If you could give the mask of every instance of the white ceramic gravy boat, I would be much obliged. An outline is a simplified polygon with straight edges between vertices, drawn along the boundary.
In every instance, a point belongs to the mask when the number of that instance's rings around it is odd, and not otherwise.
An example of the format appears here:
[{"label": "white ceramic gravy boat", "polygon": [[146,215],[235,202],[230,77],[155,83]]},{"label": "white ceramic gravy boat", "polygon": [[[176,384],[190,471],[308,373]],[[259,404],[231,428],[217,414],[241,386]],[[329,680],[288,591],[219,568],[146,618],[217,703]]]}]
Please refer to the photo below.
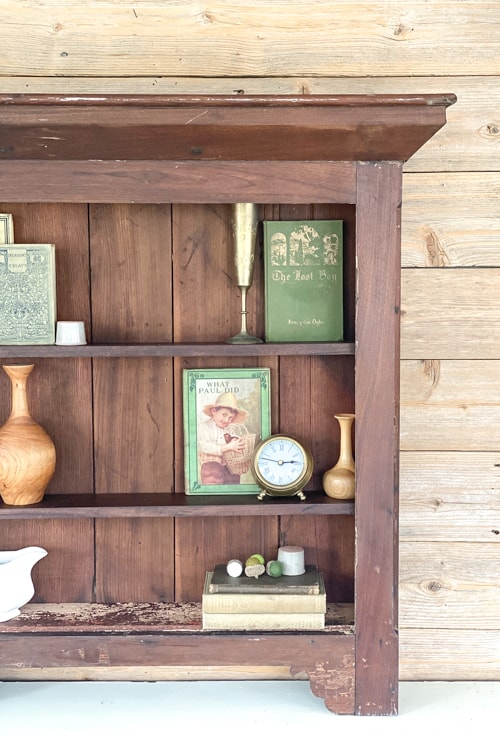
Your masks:
[{"label": "white ceramic gravy boat", "polygon": [[20,614],[20,607],[31,600],[35,592],[31,574],[32,568],[38,561],[47,555],[47,551],[40,547],[33,546],[14,551],[0,551],[0,622],[4,622]]}]

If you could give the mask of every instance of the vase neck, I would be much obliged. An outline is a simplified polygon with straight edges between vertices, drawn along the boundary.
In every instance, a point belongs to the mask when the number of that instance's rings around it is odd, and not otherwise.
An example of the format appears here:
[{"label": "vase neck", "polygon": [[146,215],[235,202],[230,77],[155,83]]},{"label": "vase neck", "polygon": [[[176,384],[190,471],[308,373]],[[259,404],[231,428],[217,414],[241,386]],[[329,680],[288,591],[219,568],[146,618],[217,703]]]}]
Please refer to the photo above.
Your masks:
[{"label": "vase neck", "polygon": [[351,429],[354,418],[353,415],[346,414],[344,415],[337,415],[335,416],[339,423],[340,427],[340,443],[339,462],[343,465],[349,466],[354,464],[353,463]]},{"label": "vase neck", "polygon": [[10,417],[31,417],[29,411],[27,393],[27,381],[34,365],[10,365],[2,367],[11,380],[11,410]]}]

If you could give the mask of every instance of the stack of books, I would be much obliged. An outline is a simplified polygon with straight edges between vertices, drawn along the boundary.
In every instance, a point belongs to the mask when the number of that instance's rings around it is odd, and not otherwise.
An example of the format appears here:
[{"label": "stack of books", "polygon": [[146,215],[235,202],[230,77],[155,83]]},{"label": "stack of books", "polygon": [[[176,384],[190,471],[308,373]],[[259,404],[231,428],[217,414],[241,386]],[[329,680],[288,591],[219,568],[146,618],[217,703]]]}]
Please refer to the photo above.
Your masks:
[{"label": "stack of books", "polygon": [[217,565],[212,573],[207,571],[202,599],[202,629],[239,631],[243,630],[314,630],[323,629],[325,625],[326,595],[322,573],[314,566],[306,566],[305,574],[294,576],[285,576],[274,578],[265,574],[257,578],[243,576],[237,577],[228,576],[224,565]]}]

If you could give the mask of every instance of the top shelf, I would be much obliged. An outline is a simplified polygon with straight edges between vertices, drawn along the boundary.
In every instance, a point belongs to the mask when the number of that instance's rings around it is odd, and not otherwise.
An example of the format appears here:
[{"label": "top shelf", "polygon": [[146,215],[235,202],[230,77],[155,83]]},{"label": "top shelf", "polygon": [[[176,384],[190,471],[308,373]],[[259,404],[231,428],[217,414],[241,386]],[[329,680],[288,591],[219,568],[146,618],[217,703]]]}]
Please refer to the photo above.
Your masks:
[{"label": "top shelf", "polygon": [[81,358],[100,357],[105,358],[134,357],[151,357],[242,356],[314,355],[352,355],[356,352],[354,343],[328,343],[270,343],[238,345],[226,344],[179,343],[101,344],[73,345],[66,346],[56,345],[0,345],[0,359],[29,357],[50,358]]},{"label": "top shelf", "polygon": [[430,95],[313,95],[125,96],[0,95],[0,199],[9,202],[133,202],[218,203],[247,202],[266,203],[333,202],[354,204],[357,200],[356,168],[359,162],[405,162],[446,123],[446,108],[457,100],[454,94]]}]

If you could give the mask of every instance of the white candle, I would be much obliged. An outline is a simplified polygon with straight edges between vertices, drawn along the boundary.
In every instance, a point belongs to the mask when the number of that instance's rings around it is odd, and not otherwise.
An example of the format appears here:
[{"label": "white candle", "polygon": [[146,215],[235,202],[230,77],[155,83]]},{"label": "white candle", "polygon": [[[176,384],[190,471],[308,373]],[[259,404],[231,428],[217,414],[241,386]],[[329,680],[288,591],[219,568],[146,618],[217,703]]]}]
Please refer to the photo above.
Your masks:
[{"label": "white candle", "polygon": [[304,557],[304,549],[297,546],[285,546],[278,549],[278,559],[282,564],[283,570],[283,574],[291,576],[303,574],[305,572]]},{"label": "white candle", "polygon": [[228,575],[232,577],[237,577],[241,575],[243,570],[243,565],[241,561],[236,559],[232,559],[227,562],[226,569]]}]

